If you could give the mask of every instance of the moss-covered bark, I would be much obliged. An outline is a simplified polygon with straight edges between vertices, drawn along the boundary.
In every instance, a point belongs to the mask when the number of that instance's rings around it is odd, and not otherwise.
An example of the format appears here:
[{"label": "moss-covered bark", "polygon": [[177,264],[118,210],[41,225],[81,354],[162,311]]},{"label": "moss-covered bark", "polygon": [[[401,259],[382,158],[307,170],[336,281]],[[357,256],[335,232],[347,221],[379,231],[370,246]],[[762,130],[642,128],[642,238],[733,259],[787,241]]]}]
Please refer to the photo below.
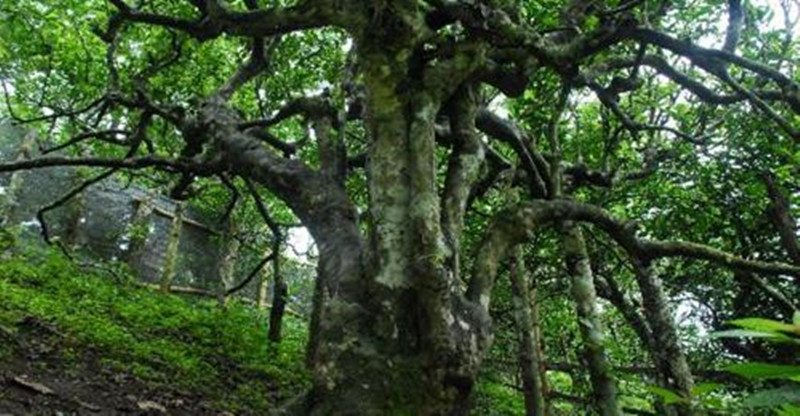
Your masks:
[{"label": "moss-covered bark", "polygon": [[[652,339],[650,345],[651,353],[656,363],[659,381],[664,387],[677,392],[687,398],[691,397],[691,392],[693,385],[693,377],[680,344],[677,328],[664,291],[662,282],[656,272],[652,263],[648,261],[636,261],[635,265],[637,282],[641,292],[643,305],[646,319],[651,330]],[[691,407],[686,405],[679,405],[666,408],[667,414],[675,414],[683,416],[688,416],[693,414]]]},{"label": "moss-covered bark", "polygon": [[[331,287],[328,273],[341,274],[350,266],[326,260],[328,253],[321,253],[321,262],[330,265],[320,269],[322,293],[315,294],[317,301],[324,300],[324,305],[319,311],[317,340],[309,352],[315,375],[314,400],[306,410],[313,415],[458,415],[467,413],[470,393],[481,359],[490,339],[488,315],[484,309],[464,299],[453,268],[447,261],[449,251],[441,227],[441,203],[436,185],[435,118],[448,94],[442,94],[439,85],[426,85],[426,77],[414,72],[412,40],[407,34],[418,36],[413,26],[421,23],[410,13],[388,26],[396,32],[389,45],[387,39],[360,39],[362,73],[367,90],[365,120],[370,141],[368,164],[370,207],[370,240],[361,257],[357,252],[350,254],[364,261],[363,268],[349,268],[349,272],[359,272],[364,285],[357,287]],[[469,163],[462,174],[466,187],[477,169],[476,163]],[[466,199],[467,191],[454,188],[455,199]],[[455,200],[450,204],[463,211],[463,202]],[[466,136],[474,134],[466,124],[461,133]]]},{"label": "moss-covered bark", "polygon": [[563,222],[562,227],[562,240],[568,268],[571,280],[571,293],[575,302],[581,336],[584,346],[584,351],[583,355],[590,375],[595,403],[600,414],[604,416],[615,416],[622,415],[617,399],[616,385],[611,366],[605,351],[603,326],[597,306],[597,299],[592,272],[590,266],[584,239],[580,228],[571,222]]}]

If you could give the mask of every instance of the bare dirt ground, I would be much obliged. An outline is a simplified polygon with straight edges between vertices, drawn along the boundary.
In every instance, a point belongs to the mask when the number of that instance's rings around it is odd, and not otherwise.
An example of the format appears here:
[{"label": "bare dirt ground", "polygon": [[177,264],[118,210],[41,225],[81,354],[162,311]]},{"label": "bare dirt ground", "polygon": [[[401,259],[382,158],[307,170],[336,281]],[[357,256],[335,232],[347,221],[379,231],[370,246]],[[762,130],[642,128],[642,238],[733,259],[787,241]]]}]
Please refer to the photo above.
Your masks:
[{"label": "bare dirt ground", "polygon": [[149,386],[129,374],[111,371],[102,365],[102,356],[92,350],[82,350],[77,353],[64,354],[61,348],[64,338],[57,330],[32,318],[20,322],[14,331],[0,327],[0,416],[147,415],[176,415],[181,416],[228,415],[232,414],[211,409],[199,398],[188,393]]}]

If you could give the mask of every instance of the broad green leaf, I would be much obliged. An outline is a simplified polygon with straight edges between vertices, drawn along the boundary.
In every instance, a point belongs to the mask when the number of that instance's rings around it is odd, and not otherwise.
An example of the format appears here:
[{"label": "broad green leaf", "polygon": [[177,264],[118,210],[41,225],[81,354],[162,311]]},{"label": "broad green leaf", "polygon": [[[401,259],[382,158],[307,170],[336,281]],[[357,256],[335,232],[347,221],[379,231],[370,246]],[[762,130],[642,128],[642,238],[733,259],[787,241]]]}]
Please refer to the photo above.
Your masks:
[{"label": "broad green leaf", "polygon": [[723,331],[718,331],[711,334],[711,338],[769,338],[781,342],[796,342],[797,340],[789,336],[779,332],[770,332],[750,330],[727,330]]},{"label": "broad green leaf", "polygon": [[688,400],[677,393],[673,391],[660,387],[651,385],[646,387],[649,392],[654,394],[662,398],[665,404],[684,403],[688,403]]},{"label": "broad green leaf", "polygon": [[743,402],[743,406],[748,408],[761,407],[772,407],[796,403],[800,403],[800,386],[793,385],[791,386],[784,386],[779,388],[757,392],[747,397]]},{"label": "broad green leaf", "polygon": [[800,415],[800,406],[796,405],[784,404],[778,409],[776,409],[776,414],[779,416],[796,416]]},{"label": "broad green leaf", "polygon": [[793,324],[796,326],[800,327],[800,311],[795,311],[793,315]]},{"label": "broad green leaf", "polygon": [[736,364],[725,367],[724,370],[747,378],[788,378],[800,376],[800,366],[790,365],[783,365],[763,363],[742,363],[740,364]]},{"label": "broad green leaf", "polygon": [[738,326],[742,328],[760,331],[779,331],[796,334],[800,335],[800,326],[795,325],[773,320],[758,318],[743,318],[745,319],[734,320],[729,322],[730,324]]}]

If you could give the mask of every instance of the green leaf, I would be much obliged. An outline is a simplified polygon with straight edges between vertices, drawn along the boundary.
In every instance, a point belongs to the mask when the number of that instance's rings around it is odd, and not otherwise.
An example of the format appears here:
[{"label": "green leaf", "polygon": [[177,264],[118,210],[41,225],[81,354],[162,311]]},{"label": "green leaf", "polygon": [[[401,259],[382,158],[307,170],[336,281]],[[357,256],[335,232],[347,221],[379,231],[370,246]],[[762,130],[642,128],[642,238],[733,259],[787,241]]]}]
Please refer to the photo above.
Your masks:
[{"label": "green leaf", "polygon": [[800,376],[800,366],[771,364],[763,363],[743,363],[739,364],[736,364],[725,367],[724,370],[747,378],[790,378]]},{"label": "green leaf", "polygon": [[691,393],[693,397],[701,396],[724,387],[721,383],[701,383],[696,385],[691,389]]},{"label": "green leaf", "polygon": [[770,332],[750,330],[726,330],[724,331],[718,331],[711,334],[711,338],[769,338],[775,341],[782,342],[797,342],[797,340],[789,336],[779,332]]},{"label": "green leaf", "polygon": [[800,311],[794,311],[793,318],[793,324],[796,326],[800,327]]},{"label": "green leaf", "polygon": [[780,409],[776,409],[776,414],[779,416],[796,416],[800,415],[800,406],[798,406],[787,404],[785,404],[780,407]]},{"label": "green leaf", "polygon": [[654,394],[662,398],[665,404],[684,403],[688,403],[688,400],[676,392],[671,390],[656,386],[651,385],[645,387],[649,392]]},{"label": "green leaf", "polygon": [[771,407],[796,403],[800,403],[800,386],[784,386],[779,388],[757,392],[747,397],[743,402],[743,406],[748,408],[761,407]]},{"label": "green leaf", "polygon": [[745,319],[734,320],[729,322],[730,324],[738,326],[742,328],[760,331],[778,331],[796,334],[800,335],[800,326],[795,325],[773,320],[758,318],[743,318]]}]

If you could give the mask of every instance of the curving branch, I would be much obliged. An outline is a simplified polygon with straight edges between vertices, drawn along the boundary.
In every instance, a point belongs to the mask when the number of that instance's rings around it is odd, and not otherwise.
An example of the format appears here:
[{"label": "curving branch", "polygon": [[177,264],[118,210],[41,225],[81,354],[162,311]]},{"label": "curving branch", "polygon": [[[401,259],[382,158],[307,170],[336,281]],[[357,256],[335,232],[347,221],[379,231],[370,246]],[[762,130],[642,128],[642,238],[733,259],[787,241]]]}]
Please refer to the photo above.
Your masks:
[{"label": "curving branch", "polygon": [[235,285],[225,291],[225,296],[229,296],[239,291],[248,285],[254,278],[263,269],[266,264],[274,259],[276,254],[273,252],[261,259],[259,262],[242,281]]},{"label": "curving branch", "polygon": [[219,176],[220,180],[223,184],[228,190],[230,195],[230,199],[218,222],[219,225],[226,223],[230,219],[233,212],[239,200],[240,196],[239,192],[233,181],[225,174],[220,174]]},{"label": "curving branch", "polygon": [[622,124],[632,135],[636,136],[643,131],[663,131],[668,132],[688,142],[698,145],[706,144],[706,137],[696,137],[669,126],[655,124],[639,123],[633,119],[620,108],[617,96],[610,91],[611,88],[603,88],[598,82],[593,79],[584,76],[578,78],[578,85],[586,85],[594,92],[602,104],[612,112]]},{"label": "curving branch", "polygon": [[659,258],[678,257],[707,261],[724,268],[771,275],[785,275],[800,277],[800,266],[777,262],[766,262],[744,259],[718,249],[698,243],[678,241],[656,241],[637,237],[635,223],[619,220],[600,207],[564,200],[538,201],[524,204],[498,215],[487,231],[478,247],[475,269],[467,289],[467,298],[480,304],[488,309],[491,292],[500,263],[514,245],[523,243],[529,239],[536,230],[560,221],[570,220],[589,223],[603,230],[630,254],[635,258],[644,261],[651,261]]},{"label": "curving branch", "polygon": [[125,146],[130,144],[129,139],[117,139],[117,135],[130,136],[131,132],[126,130],[114,129],[106,129],[108,130],[90,131],[81,133],[74,136],[64,143],[42,150],[42,155],[59,151],[77,144],[89,139],[96,139],[103,142],[115,145]]},{"label": "curving branch", "polygon": [[234,93],[241,87],[254,78],[269,68],[270,64],[270,57],[280,42],[280,37],[276,37],[266,41],[261,38],[257,38],[253,39],[253,44],[250,58],[236,72],[213,96],[224,101],[229,101]]},{"label": "curving branch", "polygon": [[273,36],[300,30],[318,28],[335,23],[334,2],[327,0],[306,0],[295,6],[251,10],[243,12],[230,10],[221,0],[208,0],[200,9],[202,16],[195,20],[191,20],[143,11],[132,7],[122,0],[110,0],[119,12],[110,19],[108,32],[123,22],[131,22],[159,26],[184,32],[201,41],[213,39],[225,34],[235,36],[258,38]]},{"label": "curving branch", "polygon": [[327,117],[335,119],[337,114],[335,109],[331,106],[326,94],[315,96],[303,97],[293,100],[282,107],[269,118],[244,122],[238,124],[239,130],[247,130],[253,128],[268,128],[297,115],[304,115],[310,118],[316,118]]},{"label": "curving branch", "polygon": [[41,234],[44,240],[47,244],[51,244],[51,240],[48,226],[44,216],[45,213],[61,206],[93,185],[106,179],[119,171],[119,168],[112,168],[90,179],[85,181],[72,189],[58,199],[46,205],[38,210],[36,214],[36,218],[40,225],[41,229]]},{"label": "curving branch", "polygon": [[105,167],[109,168],[130,169],[160,168],[158,169],[175,172],[194,169],[203,171],[202,167],[187,161],[178,161],[157,156],[149,155],[150,156],[134,157],[121,159],[117,158],[86,157],[82,158],[58,157],[60,156],[48,157],[42,157],[26,160],[4,163],[0,163],[0,172],[8,172],[46,168],[50,167],[67,166]]},{"label": "curving branch", "polygon": [[464,85],[459,90],[448,106],[448,114],[451,126],[453,142],[453,149],[449,158],[444,188],[441,198],[441,216],[442,232],[450,251],[448,258],[455,276],[455,281],[460,281],[461,257],[461,235],[464,225],[464,218],[471,189],[479,177],[480,168],[484,160],[484,149],[475,125],[475,116],[478,109],[477,96],[477,91],[474,85]]},{"label": "curving branch", "polygon": [[535,197],[543,198],[548,195],[548,187],[551,183],[550,174],[550,166],[539,152],[531,146],[531,140],[523,130],[515,124],[498,116],[486,109],[482,109],[477,114],[475,121],[476,127],[487,135],[508,144],[513,149],[522,162],[522,167],[528,174],[530,178],[529,188]]}]

